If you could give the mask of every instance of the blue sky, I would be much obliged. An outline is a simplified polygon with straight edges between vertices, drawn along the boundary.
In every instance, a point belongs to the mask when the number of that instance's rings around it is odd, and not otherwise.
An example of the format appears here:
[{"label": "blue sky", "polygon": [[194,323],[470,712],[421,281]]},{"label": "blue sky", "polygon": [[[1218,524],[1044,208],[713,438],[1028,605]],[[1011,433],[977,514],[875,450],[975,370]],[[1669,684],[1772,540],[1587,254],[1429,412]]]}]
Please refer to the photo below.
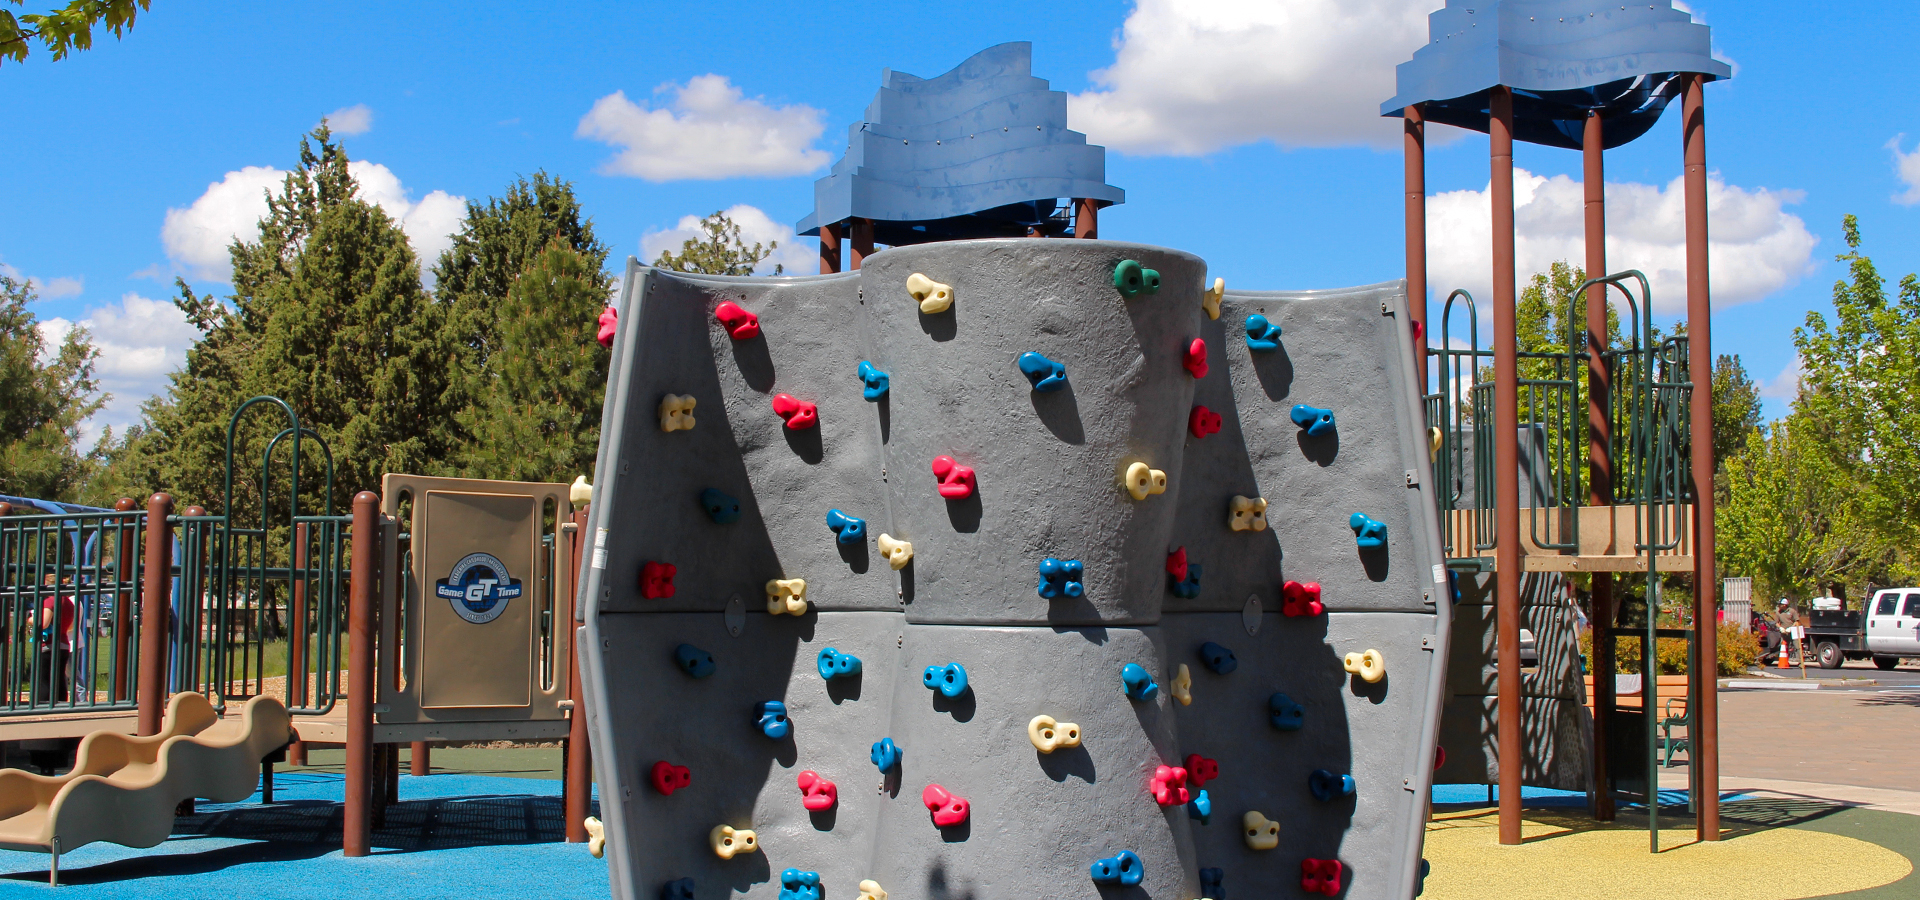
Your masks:
[{"label": "blue sky", "polygon": [[[1396,122],[1375,122],[1378,103],[1393,94],[1392,65],[1411,55],[1438,0],[1304,0],[1108,3],[571,4],[554,10],[498,4],[202,4],[157,0],[127,37],[62,61],[0,67],[0,264],[42,285],[35,312],[55,328],[85,322],[109,350],[102,371],[117,400],[99,422],[122,425],[179,361],[192,334],[167,303],[174,274],[224,294],[223,247],[274,170],[292,167],[301,133],[332,112],[366,186],[431,254],[458,220],[461,199],[484,199],[539,168],[572,181],[615,260],[671,240],[683,217],[737,207],[771,239],[810,210],[812,183],[839,154],[887,67],[931,77],[995,42],[1032,40],[1035,72],[1072,96],[1070,125],[1109,147],[1107,181],[1128,190],[1128,203],[1102,214],[1102,236],[1193,250],[1234,288],[1328,288],[1402,276],[1401,167]],[[1869,252],[1891,277],[1920,269],[1920,156],[1900,167],[1920,143],[1908,41],[1920,28],[1920,4],[1702,0],[1691,7],[1737,75],[1707,88],[1710,164],[1715,174],[1715,350],[1737,353],[1770,391],[1768,415],[1783,415],[1791,386],[1791,329],[1829,301],[1843,213],[1860,215]],[[1608,155],[1612,266],[1672,270],[1678,263],[1679,117],[1670,115],[1645,137]],[[1428,173],[1434,288],[1484,287],[1485,136],[1456,132],[1434,138]],[[1578,256],[1578,153],[1523,145],[1521,268]],[[1684,299],[1656,276],[1657,307],[1671,311]],[[782,258],[808,266],[814,242],[800,238]]]}]

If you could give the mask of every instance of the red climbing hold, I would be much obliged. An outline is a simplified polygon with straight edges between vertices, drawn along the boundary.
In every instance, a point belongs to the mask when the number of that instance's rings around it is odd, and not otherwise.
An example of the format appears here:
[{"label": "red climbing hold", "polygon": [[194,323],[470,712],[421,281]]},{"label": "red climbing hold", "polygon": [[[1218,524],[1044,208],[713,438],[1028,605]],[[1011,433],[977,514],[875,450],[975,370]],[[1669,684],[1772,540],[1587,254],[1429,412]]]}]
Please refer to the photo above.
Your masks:
[{"label": "red climbing hold", "polygon": [[653,764],[651,771],[651,782],[662,795],[671,795],[676,790],[690,786],[691,780],[690,770],[686,767],[673,765],[663,759]]},{"label": "red climbing hold", "polygon": [[961,824],[967,820],[969,813],[968,801],[951,793],[938,784],[930,784],[923,790],[922,797],[923,804],[930,810],[935,825],[943,828]]},{"label": "red climbing hold", "polygon": [[1219,770],[1217,761],[1197,754],[1190,754],[1184,761],[1188,776],[1195,788],[1203,788],[1207,782],[1219,778]]},{"label": "red climbing hold", "polygon": [[[1222,424],[1222,417],[1203,405],[1195,405],[1190,413],[1189,422],[1190,431],[1195,438],[1203,438],[1210,434],[1219,432]],[[1204,377],[1205,366],[1203,361],[1201,375],[1196,377]]]},{"label": "red climbing hold", "polygon": [[676,590],[672,580],[677,570],[672,564],[648,561],[642,567],[640,578],[640,588],[643,597],[647,599],[672,598]]},{"label": "red climbing hold", "polygon": [[797,779],[797,783],[802,793],[802,806],[811,811],[821,811],[833,807],[837,801],[837,787],[835,783],[810,770],[799,772]]},{"label": "red climbing hold", "polygon": [[599,328],[597,338],[600,345],[604,347],[610,347],[617,332],[618,314],[614,307],[608,305],[598,317]]},{"label": "red climbing hold", "polygon": [[818,422],[817,406],[813,403],[801,401],[788,394],[782,393],[774,396],[771,401],[773,411],[785,420],[785,427],[792,430],[800,430],[817,426]]},{"label": "red climbing hold", "polygon": [[1186,351],[1183,365],[1195,379],[1204,379],[1209,371],[1207,360],[1207,349],[1204,339],[1195,338],[1189,345]]},{"label": "red climbing hold", "polygon": [[1184,805],[1192,799],[1186,784],[1189,772],[1183,767],[1171,767],[1162,765],[1157,767],[1151,780],[1150,788],[1156,803],[1163,806]]},{"label": "red climbing hold", "polygon": [[1288,617],[1311,616],[1318,616],[1325,610],[1321,598],[1321,586],[1316,582],[1303,583],[1288,581],[1282,587],[1282,613]]},{"label": "red climbing hold", "polygon": [[942,455],[935,458],[931,464],[932,471],[939,480],[938,490],[941,496],[950,500],[961,500],[971,496],[976,488],[975,471],[970,467],[960,465],[951,457]]},{"label": "red climbing hold", "polygon": [[725,327],[730,337],[736,341],[749,339],[761,335],[760,326],[756,315],[743,309],[731,301],[721,302],[716,308],[714,315]]},{"label": "red climbing hold", "polygon": [[1188,561],[1186,552],[1183,545],[1167,555],[1166,570],[1175,581],[1185,581],[1188,574]]},{"label": "red climbing hold", "polygon": [[1424,336],[1424,326],[1419,320],[1410,320],[1409,322],[1411,329],[1413,341],[1417,344],[1421,342]]},{"label": "red climbing hold", "polygon": [[1301,886],[1304,891],[1334,897],[1340,893],[1343,864],[1336,859],[1330,860],[1307,858],[1301,864]]}]

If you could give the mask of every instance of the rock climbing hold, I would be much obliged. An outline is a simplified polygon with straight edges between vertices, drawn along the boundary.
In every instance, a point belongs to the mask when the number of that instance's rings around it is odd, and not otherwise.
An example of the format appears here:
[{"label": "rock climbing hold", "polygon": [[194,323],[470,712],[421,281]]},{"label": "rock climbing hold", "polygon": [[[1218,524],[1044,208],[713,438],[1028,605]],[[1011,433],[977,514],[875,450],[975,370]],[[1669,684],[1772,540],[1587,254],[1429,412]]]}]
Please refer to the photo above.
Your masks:
[{"label": "rock climbing hold", "polygon": [[974,470],[970,467],[959,465],[951,456],[936,456],[931,463],[931,468],[939,482],[938,491],[942,497],[951,500],[962,500],[972,496],[977,487]]},{"label": "rock climbing hold", "polygon": [[1157,695],[1158,687],[1145,668],[1135,663],[1129,663],[1122,667],[1121,675],[1124,689],[1128,697],[1134,700],[1143,701],[1151,700]]},{"label": "rock climbing hold", "polygon": [[1191,677],[1187,665],[1183,663],[1178,665],[1175,676],[1170,680],[1170,692],[1173,698],[1183,706],[1191,704]]},{"label": "rock climbing hold", "polygon": [[1302,890],[1310,894],[1319,894],[1330,897],[1339,895],[1341,889],[1342,863],[1334,859],[1324,859],[1307,858],[1302,861],[1300,882]]},{"label": "rock climbing hold", "polygon": [[1209,824],[1212,808],[1210,794],[1205,790],[1198,790],[1187,805],[1189,818],[1199,820],[1203,825]]},{"label": "rock climbing hold", "polygon": [[1164,493],[1167,485],[1167,474],[1162,470],[1150,468],[1143,462],[1133,462],[1125,470],[1123,487],[1136,500],[1142,500],[1151,495]]},{"label": "rock climbing hold", "polygon": [[687,877],[667,882],[663,885],[660,896],[662,900],[695,900],[695,891],[696,883],[693,878]]},{"label": "rock climbing hold", "polygon": [[1174,583],[1183,580],[1187,577],[1188,567],[1188,559],[1185,547],[1181,546],[1167,555],[1166,570]]},{"label": "rock climbing hold", "polygon": [[1066,386],[1067,382],[1066,368],[1064,364],[1053,360],[1035,351],[1026,351],[1018,357],[1017,366],[1030,382],[1033,390],[1041,392],[1050,392],[1058,390]]},{"label": "rock climbing hold", "polygon": [[860,881],[858,885],[859,894],[856,900],[887,900],[889,894],[875,881],[869,879]]},{"label": "rock climbing hold", "polygon": [[693,678],[704,678],[713,673],[715,669],[715,662],[711,654],[691,644],[682,643],[677,646],[675,652],[675,664]]},{"label": "rock climbing hold", "polygon": [[694,429],[695,419],[692,412],[696,405],[696,398],[691,395],[678,395],[669,393],[663,396],[658,408],[661,431],[668,432]]},{"label": "rock climbing hold", "polygon": [[850,546],[864,545],[866,537],[866,520],[850,516],[837,509],[830,509],[826,515],[826,524],[837,534],[836,541],[840,544]]},{"label": "rock climbing hold", "polygon": [[1220,316],[1220,308],[1224,295],[1225,284],[1223,278],[1216,277],[1211,287],[1203,292],[1202,301],[1203,309],[1211,320],[1217,320]]},{"label": "rock climbing hold", "polygon": [[1039,596],[1050,599],[1062,597],[1080,597],[1084,592],[1083,576],[1084,570],[1083,564],[1077,559],[1063,561],[1049,556],[1038,564],[1039,575],[1038,592]]},{"label": "rock climbing hold", "polygon": [[1221,416],[1203,405],[1195,405],[1190,412],[1189,421],[1189,431],[1197,440],[1220,431],[1223,421]]},{"label": "rock climbing hold", "polygon": [[640,588],[643,598],[648,599],[672,598],[675,594],[676,590],[672,580],[677,571],[676,567],[670,564],[653,561],[648,561],[643,564],[640,575]]},{"label": "rock climbing hold", "polygon": [[858,365],[858,376],[863,385],[862,394],[866,401],[878,401],[888,394],[890,387],[890,378],[889,374],[876,368],[871,362],[863,360]]},{"label": "rock climbing hold", "polygon": [[598,318],[597,342],[603,347],[610,347],[617,333],[618,317],[617,309],[612,306],[606,306]]},{"label": "rock climbing hold", "polygon": [[1434,757],[1433,767],[1436,771],[1445,765],[1446,757],[1445,747],[1436,745]]},{"label": "rock climbing hold", "polygon": [[1374,520],[1362,513],[1356,512],[1349,517],[1349,526],[1355,533],[1357,546],[1364,548],[1384,547],[1387,541],[1387,527],[1384,523]]},{"label": "rock climbing hold", "polygon": [[767,611],[769,615],[787,615],[800,616],[805,614],[808,607],[806,597],[806,583],[803,578],[769,580],[764,587],[767,597]]},{"label": "rock climbing hold", "polygon": [[650,770],[650,780],[659,793],[670,796],[675,791],[689,786],[691,782],[690,768],[678,766],[664,760],[655,761]]},{"label": "rock climbing hold", "polygon": [[1031,744],[1040,752],[1049,754],[1060,748],[1078,747],[1081,743],[1080,730],[1078,724],[1058,722],[1050,716],[1038,715],[1030,721],[1028,730]]},{"label": "rock climbing hold", "polygon": [[1243,816],[1243,834],[1246,845],[1252,850],[1271,850],[1278,846],[1279,823],[1267,819],[1261,812],[1249,810]]},{"label": "rock climbing hold", "polygon": [[1315,798],[1323,802],[1331,802],[1341,797],[1351,795],[1355,792],[1356,784],[1351,775],[1334,773],[1325,769],[1317,769],[1310,774],[1308,788]]},{"label": "rock climbing hold", "polygon": [[1215,867],[1199,869],[1199,878],[1201,886],[1200,894],[1209,900],[1225,900],[1223,882],[1224,874],[1222,869]]},{"label": "rock climbing hold", "polygon": [[817,872],[799,870],[795,868],[787,868],[782,872],[781,879],[782,888],[779,893],[777,900],[823,900],[820,878]]},{"label": "rock climbing hold", "polygon": [[592,486],[587,481],[585,475],[578,475],[575,481],[569,487],[569,502],[576,507],[591,502]]},{"label": "rock climbing hold", "polygon": [[817,657],[817,668],[822,678],[826,680],[857,675],[862,671],[862,664],[859,658],[850,654],[840,652],[831,646],[822,648]]},{"label": "rock climbing hold", "polygon": [[778,740],[785,737],[791,732],[791,722],[787,715],[786,707],[782,701],[764,701],[758,705],[756,724],[767,738]]},{"label": "rock climbing hold", "polygon": [[935,281],[920,273],[912,273],[907,280],[906,285],[909,295],[916,301],[921,312],[927,314],[937,314],[949,309],[953,301],[952,289],[948,285]]},{"label": "rock climbing hold", "polygon": [[802,794],[802,806],[811,811],[821,811],[833,807],[837,801],[837,787],[835,783],[810,770],[805,770],[797,775],[797,784]]},{"label": "rock climbing hold", "polygon": [[1236,495],[1230,499],[1230,511],[1229,526],[1232,531],[1263,531],[1267,527],[1266,512],[1268,502],[1263,498],[1252,498]]},{"label": "rock climbing hold", "polygon": [[941,666],[928,666],[923,673],[923,685],[929,689],[937,691],[946,698],[957,698],[968,690],[968,676],[964,667],[956,662]]},{"label": "rock climbing hold", "polygon": [[1203,379],[1207,376],[1209,369],[1207,358],[1207,347],[1203,338],[1194,338],[1188,345],[1183,358],[1183,365],[1195,379]]},{"label": "rock climbing hold", "polygon": [[1282,613],[1288,617],[1317,616],[1323,614],[1324,606],[1321,600],[1321,586],[1316,582],[1301,583],[1293,581],[1285,581],[1282,587]]},{"label": "rock climbing hold", "polygon": [[1279,350],[1282,331],[1280,326],[1269,321],[1264,315],[1255,314],[1249,316],[1245,322],[1246,340],[1248,348],[1253,351],[1267,352]]},{"label": "rock climbing hold", "polygon": [[1192,599],[1197,598],[1200,592],[1200,584],[1203,567],[1198,563],[1191,563],[1188,568],[1188,576],[1172,585],[1172,591],[1175,596],[1185,599]]},{"label": "rock climbing hold", "polygon": [[1441,447],[1443,442],[1443,432],[1438,426],[1428,428],[1427,435],[1429,453],[1430,457],[1439,453]]},{"label": "rock climbing hold", "polygon": [[882,532],[877,539],[877,545],[880,552],[888,561],[891,568],[897,570],[904,568],[913,558],[913,548],[910,542],[897,540]]},{"label": "rock climbing hold", "polygon": [[731,339],[738,341],[750,339],[761,335],[761,329],[757,316],[730,301],[724,301],[715,308],[714,316],[723,326]]},{"label": "rock climbing hold", "polygon": [[900,762],[902,755],[902,750],[889,738],[884,738],[871,746],[870,759],[880,771],[884,772],[897,766]]},{"label": "rock climbing hold", "polygon": [[1237,658],[1232,650],[1216,643],[1210,641],[1202,644],[1198,651],[1203,664],[1216,674],[1224,675],[1232,673],[1237,667]]},{"label": "rock climbing hold", "polygon": [[967,820],[969,813],[969,803],[963,798],[952,794],[937,783],[928,785],[922,792],[922,802],[931,812],[934,823],[940,827],[949,827],[961,824]]},{"label": "rock climbing hold", "polygon": [[756,852],[758,848],[756,834],[751,830],[739,829],[724,824],[715,826],[709,833],[710,844],[716,855],[723,859],[730,859],[739,854]]},{"label": "rock climbing hold", "polygon": [[1184,767],[1187,771],[1189,779],[1196,788],[1203,788],[1207,782],[1215,780],[1219,777],[1219,770],[1217,761],[1197,754],[1189,754],[1184,761]]},{"label": "rock climbing hold", "polygon": [[1332,411],[1303,404],[1296,404],[1290,409],[1289,417],[1298,426],[1305,429],[1308,437],[1318,437],[1335,429],[1335,418]]},{"label": "rock climbing hold", "polygon": [[718,524],[730,524],[737,521],[741,514],[741,506],[738,500],[716,489],[706,488],[701,493],[699,499],[701,505],[712,521]]},{"label": "rock climbing hold", "polygon": [[1156,802],[1161,806],[1184,805],[1191,800],[1190,792],[1186,785],[1189,775],[1185,768],[1160,765],[1155,770],[1150,780],[1150,791]]},{"label": "rock climbing hold", "polygon": [[1296,731],[1302,728],[1304,721],[1304,709],[1284,693],[1274,693],[1269,697],[1270,723],[1277,729],[1285,731]]},{"label": "rock climbing hold", "polygon": [[782,393],[774,396],[771,402],[773,411],[785,421],[785,428],[792,430],[801,430],[818,426],[817,406],[813,403],[802,401],[788,394]]},{"label": "rock climbing hold", "polygon": [[1343,666],[1347,672],[1358,675],[1364,682],[1375,683],[1384,678],[1384,660],[1379,651],[1370,648],[1363,652],[1346,654],[1343,661]]},{"label": "rock climbing hold", "polygon": [[1097,884],[1113,884],[1125,886],[1140,885],[1144,874],[1144,863],[1138,855],[1128,850],[1124,850],[1111,857],[1097,860],[1090,865],[1091,880]]},{"label": "rock climbing hold", "polygon": [[1160,276],[1156,270],[1145,268],[1138,261],[1127,259],[1117,263],[1113,277],[1113,284],[1123,297],[1130,299],[1138,296],[1155,294],[1160,286]]}]

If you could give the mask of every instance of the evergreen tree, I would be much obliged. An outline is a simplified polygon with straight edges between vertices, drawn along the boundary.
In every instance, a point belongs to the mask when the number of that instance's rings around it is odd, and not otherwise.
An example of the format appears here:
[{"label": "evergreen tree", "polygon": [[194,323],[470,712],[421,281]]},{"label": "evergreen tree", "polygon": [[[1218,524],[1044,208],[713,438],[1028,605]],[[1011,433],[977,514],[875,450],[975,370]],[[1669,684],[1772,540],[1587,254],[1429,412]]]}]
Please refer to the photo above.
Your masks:
[{"label": "evergreen tree", "polygon": [[[699,226],[704,236],[684,241],[679,255],[666,250],[654,261],[653,266],[677,272],[737,276],[753,275],[756,267],[777,249],[779,242],[745,244],[739,226],[720,210],[700,220]],[[777,263],[773,275],[783,275],[783,266]]]},{"label": "evergreen tree", "polygon": [[38,298],[31,283],[0,274],[0,494],[64,500],[72,499],[89,465],[78,449],[81,422],[98,410],[108,397],[98,392],[94,371],[98,353],[84,328],[71,328],[51,355],[35,317],[26,306]]}]

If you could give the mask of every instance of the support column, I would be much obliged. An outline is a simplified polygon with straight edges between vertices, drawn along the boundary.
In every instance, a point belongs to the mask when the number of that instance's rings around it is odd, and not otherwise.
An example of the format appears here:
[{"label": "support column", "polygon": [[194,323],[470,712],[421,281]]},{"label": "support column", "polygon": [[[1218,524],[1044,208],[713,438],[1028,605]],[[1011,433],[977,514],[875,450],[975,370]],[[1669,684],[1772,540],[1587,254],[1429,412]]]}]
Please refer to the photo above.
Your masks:
[{"label": "support column", "polygon": [[430,757],[430,749],[427,741],[412,741],[410,745],[409,760],[409,774],[413,777],[425,777],[431,774]]},{"label": "support column", "polygon": [[[292,580],[288,628],[288,653],[287,706],[292,707],[304,706],[308,702],[307,619],[307,577],[309,566],[309,524],[297,523],[294,529],[293,568],[300,575]],[[288,765],[305,766],[307,762],[306,744],[296,737],[287,748]]]},{"label": "support column", "polygon": [[1697,836],[1700,841],[1719,841],[1717,687],[1714,666],[1717,659],[1717,591],[1713,481],[1716,465],[1712,441],[1711,342],[1707,179],[1703,89],[1706,77],[1695,73],[1689,78],[1683,103],[1684,190],[1686,227],[1689,368],[1693,386],[1691,397],[1692,468],[1695,526],[1695,622],[1700,670],[1692,674],[1690,754],[1696,781]]},{"label": "support column", "polygon": [[155,493],[148,499],[145,537],[138,672],[136,685],[137,705],[137,736],[159,734],[167,698],[166,684],[169,628],[173,530],[167,519],[172,512],[172,499],[167,493]]},{"label": "support column", "polygon": [[[569,735],[565,743],[563,795],[566,841],[573,843],[585,842],[588,838],[585,823],[590,807],[591,783],[591,751],[579,671],[578,650],[585,631],[573,624],[578,617],[578,586],[571,606],[576,612],[568,616],[565,627],[574,628],[574,640],[570,642],[567,657],[570,708],[569,713]],[[589,515],[588,506],[584,504],[571,515],[575,526],[571,533],[570,565],[573,572],[579,571]]]},{"label": "support column", "polygon": [[1410,317],[1415,326],[1416,362],[1419,381],[1423,395],[1427,390],[1427,361],[1425,333],[1427,317],[1427,258],[1424,159],[1424,126],[1423,107],[1418,103],[1404,108],[1405,229],[1406,277]]},{"label": "support column", "polygon": [[[1593,640],[1594,717],[1593,726],[1594,754],[1592,768],[1595,819],[1613,821],[1615,813],[1608,762],[1609,733],[1615,706],[1615,649],[1612,628],[1612,572],[1594,572],[1591,576],[1591,625]],[[1586,312],[1587,329],[1589,445],[1588,450],[1589,506],[1611,506],[1612,480],[1610,398],[1611,373],[1603,353],[1608,347],[1608,288],[1596,285],[1588,290]],[[1591,111],[1586,121],[1583,139],[1585,210],[1585,266],[1588,279],[1607,275],[1605,236],[1603,129],[1599,111]]]},{"label": "support column", "polygon": [[364,857],[370,852],[371,806],[374,800],[374,782],[373,707],[375,700],[374,620],[376,596],[379,496],[364,490],[353,497],[350,560],[350,588],[348,618],[348,702],[345,753],[345,779],[343,856]]},{"label": "support column", "polygon": [[1100,206],[1099,201],[1089,198],[1076,198],[1072,201],[1074,205],[1074,238],[1079,239],[1096,239],[1098,235],[1098,210]]},{"label": "support column", "polygon": [[819,248],[820,274],[833,274],[841,271],[841,254],[842,226],[837,223],[820,225]]},{"label": "support column", "polygon": [[871,219],[857,217],[850,220],[850,270],[858,270],[862,267],[864,259],[874,253],[873,223]]},{"label": "support column", "polygon": [[1521,844],[1521,795],[1523,762],[1521,676],[1518,635],[1521,626],[1519,596],[1520,579],[1518,504],[1518,417],[1515,248],[1513,184],[1512,97],[1510,88],[1496,85],[1491,94],[1490,138],[1492,266],[1495,372],[1493,437],[1496,451],[1496,628],[1499,839],[1501,844]]},{"label": "support column", "polygon": [[[115,595],[113,618],[113,683],[110,697],[113,703],[123,702],[130,697],[128,686],[133,680],[129,667],[132,660],[132,608],[138,595],[133,586],[136,556],[135,533],[128,518],[116,519],[120,524],[117,543],[118,553],[116,579],[123,588]],[[131,512],[137,507],[136,501],[130,498],[121,498],[113,505],[117,512]]]}]

